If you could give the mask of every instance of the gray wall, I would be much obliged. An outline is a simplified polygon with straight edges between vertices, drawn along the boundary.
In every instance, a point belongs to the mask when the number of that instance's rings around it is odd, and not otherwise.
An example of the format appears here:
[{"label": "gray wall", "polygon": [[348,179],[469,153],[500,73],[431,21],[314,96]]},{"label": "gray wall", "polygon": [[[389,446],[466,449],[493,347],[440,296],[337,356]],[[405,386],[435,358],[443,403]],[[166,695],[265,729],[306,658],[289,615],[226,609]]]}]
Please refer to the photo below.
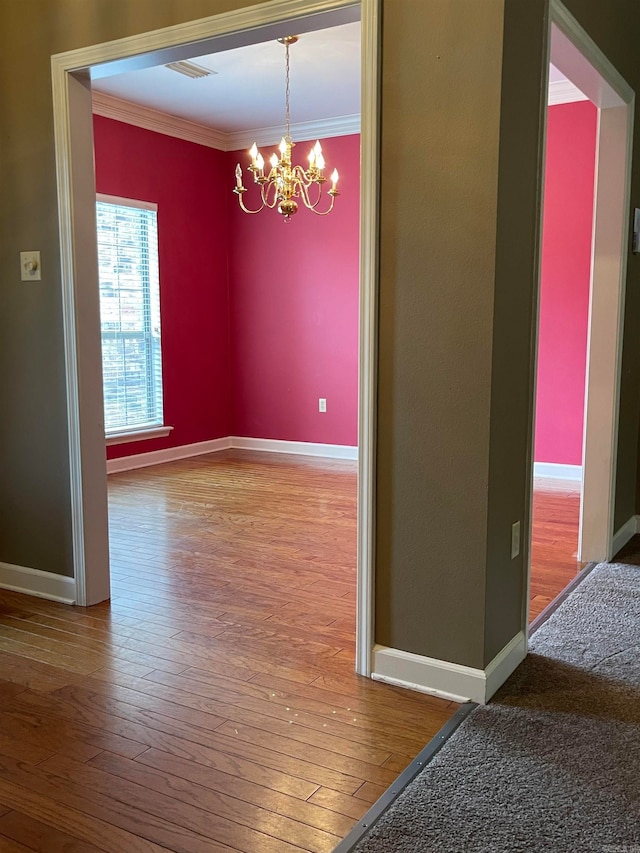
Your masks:
[{"label": "gray wall", "polygon": [[520,629],[523,623],[523,604],[528,592],[526,585],[526,546],[513,561],[510,552],[510,529],[513,522],[520,519],[523,542],[528,542],[530,456],[533,400],[534,327],[537,303],[539,204],[538,175],[541,171],[543,146],[542,117],[547,108],[546,97],[541,98],[541,82],[544,72],[544,43],[546,23],[541,3],[507,2],[505,12],[502,81],[498,206],[492,377],[490,461],[484,665],[488,664]]},{"label": "gray wall", "polygon": [[380,302],[378,499],[377,518],[378,539],[376,640],[383,645],[482,667],[483,646],[495,263],[503,0],[429,0],[385,3],[382,64],[381,286]]},{"label": "gray wall", "polygon": [[[534,297],[544,0],[383,0],[380,352],[378,476],[377,642],[475,667],[483,667],[522,626],[525,553],[518,561],[509,560],[509,527],[520,517],[526,542],[529,417],[532,395],[531,325]],[[0,561],[71,574],[68,462],[49,55],[250,4],[233,0],[0,0],[0,390],[4,416],[0,421]],[[635,512],[640,401],[637,346],[640,313],[637,258],[630,261],[616,517],[619,525]],[[636,0],[567,0],[568,6],[635,89],[639,84],[640,14]],[[44,283],[24,285],[18,281],[17,251],[38,248],[43,252]],[[637,167],[632,198],[640,205]]]},{"label": "gray wall", "polygon": [[[377,642],[409,651],[477,667],[485,666],[524,625],[527,549],[515,560],[510,560],[510,526],[520,518],[523,543],[528,541],[531,412],[533,401],[533,331],[537,293],[538,181],[542,152],[542,116],[546,101],[542,88],[546,8],[543,0],[468,1],[462,0],[385,3],[383,42],[383,117],[379,454],[378,489]],[[616,508],[616,528],[635,512],[639,397],[637,258],[630,259]],[[637,45],[640,32],[640,7],[632,0],[603,4],[595,0],[568,0],[572,12],[635,89],[640,85]],[[633,198],[638,199],[638,168],[634,169]]]}]

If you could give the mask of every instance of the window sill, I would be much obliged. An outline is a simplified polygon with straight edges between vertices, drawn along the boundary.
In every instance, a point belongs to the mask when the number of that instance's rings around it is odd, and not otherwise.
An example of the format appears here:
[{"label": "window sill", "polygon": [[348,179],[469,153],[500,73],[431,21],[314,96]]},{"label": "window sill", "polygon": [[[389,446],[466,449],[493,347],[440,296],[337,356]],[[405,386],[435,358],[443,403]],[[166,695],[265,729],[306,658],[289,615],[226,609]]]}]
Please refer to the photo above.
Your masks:
[{"label": "window sill", "polygon": [[106,446],[110,446],[125,443],[164,437],[168,436],[174,428],[171,426],[163,426],[112,434],[105,436]]}]

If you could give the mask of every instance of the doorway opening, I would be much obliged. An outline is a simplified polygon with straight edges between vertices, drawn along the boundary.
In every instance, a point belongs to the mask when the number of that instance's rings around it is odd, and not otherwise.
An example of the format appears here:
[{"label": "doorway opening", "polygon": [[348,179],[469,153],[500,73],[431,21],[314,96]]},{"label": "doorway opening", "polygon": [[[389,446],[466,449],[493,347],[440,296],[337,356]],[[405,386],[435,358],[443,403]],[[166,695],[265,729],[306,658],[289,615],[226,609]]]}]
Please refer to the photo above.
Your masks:
[{"label": "doorway opening", "polygon": [[549,46],[549,100],[545,128],[545,158],[536,363],[536,401],[528,613],[531,620],[539,616],[588,563],[609,559],[623,544],[613,529],[622,333],[625,289],[633,107],[633,92],[587,35],[558,1],[552,4]]},{"label": "doorway opening", "polygon": [[362,61],[359,338],[358,461],[358,555],[356,605],[356,670],[368,676],[372,643],[373,443],[375,400],[375,346],[374,342],[377,211],[377,3],[366,0],[359,6],[344,0],[322,5],[322,13],[316,12],[316,2],[299,3],[292,17],[289,4],[276,2],[263,9],[252,8],[53,57],[54,105],[59,192],[72,492],[76,601],[86,606],[109,598],[109,562],[102,392],[95,226],[95,187],[91,138],[91,80],[137,68],[151,67],[280,37],[284,31],[309,32],[361,19]]}]

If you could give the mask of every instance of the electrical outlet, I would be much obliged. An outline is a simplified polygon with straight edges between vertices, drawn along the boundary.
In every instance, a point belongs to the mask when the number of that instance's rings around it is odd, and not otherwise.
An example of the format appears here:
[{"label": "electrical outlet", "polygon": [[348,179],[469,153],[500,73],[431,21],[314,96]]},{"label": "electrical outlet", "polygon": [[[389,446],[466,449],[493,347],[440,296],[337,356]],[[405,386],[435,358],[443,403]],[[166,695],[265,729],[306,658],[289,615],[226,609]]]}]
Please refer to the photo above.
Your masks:
[{"label": "electrical outlet", "polygon": [[511,559],[513,559],[519,555],[520,551],[520,521],[516,521],[518,522],[513,523],[511,529]]},{"label": "electrical outlet", "polygon": [[327,402],[326,398],[319,398],[319,412],[322,413],[326,413],[327,409]]}]

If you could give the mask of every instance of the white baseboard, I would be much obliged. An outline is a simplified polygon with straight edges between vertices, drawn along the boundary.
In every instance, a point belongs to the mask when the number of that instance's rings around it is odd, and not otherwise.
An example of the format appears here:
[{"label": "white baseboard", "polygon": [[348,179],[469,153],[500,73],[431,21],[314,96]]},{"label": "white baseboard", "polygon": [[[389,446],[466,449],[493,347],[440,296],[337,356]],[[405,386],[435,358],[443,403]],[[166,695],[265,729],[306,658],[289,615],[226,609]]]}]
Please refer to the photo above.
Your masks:
[{"label": "white baseboard", "polygon": [[378,645],[374,647],[373,656],[372,679],[415,690],[459,702],[471,701],[485,704],[523,660],[527,651],[527,639],[524,632],[520,632],[499,653],[484,670],[473,668],[422,656]]},{"label": "white baseboard", "polygon": [[107,460],[107,474],[122,472],[178,460],[232,448],[340,459],[357,460],[359,448],[352,446],[277,440],[231,436],[213,440]]},{"label": "white baseboard", "polygon": [[353,460],[358,460],[358,448],[354,446],[279,440],[233,436],[229,439],[233,448],[301,455]]},{"label": "white baseboard", "polygon": [[76,587],[74,579],[57,574],[45,572],[40,570],[0,562],[0,588],[72,605],[76,603]]},{"label": "white baseboard", "polygon": [[497,654],[484,671],[486,684],[485,691],[485,702],[487,702],[517,668],[527,655],[528,641],[528,632],[523,631],[518,634]]},{"label": "white baseboard", "polygon": [[560,479],[573,480],[580,482],[582,479],[582,466],[556,463],[534,462],[534,477],[556,478]]},{"label": "white baseboard", "polygon": [[107,460],[107,474],[122,472],[178,460],[227,449],[231,447],[230,439],[227,437],[149,452]]},{"label": "white baseboard", "polygon": [[634,515],[613,535],[612,554],[614,557],[620,549],[626,545],[633,536],[640,531],[640,516]]}]

